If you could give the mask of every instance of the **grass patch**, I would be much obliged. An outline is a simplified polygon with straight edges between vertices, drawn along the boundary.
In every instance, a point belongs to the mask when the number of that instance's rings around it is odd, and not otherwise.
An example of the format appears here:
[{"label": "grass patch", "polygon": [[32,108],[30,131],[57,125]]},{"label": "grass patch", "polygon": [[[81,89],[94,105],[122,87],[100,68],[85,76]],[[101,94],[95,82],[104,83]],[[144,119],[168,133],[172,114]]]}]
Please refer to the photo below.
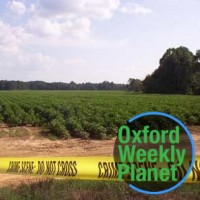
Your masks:
[{"label": "grass patch", "polygon": [[16,188],[6,187],[0,189],[0,199],[23,200],[52,200],[56,199],[63,200],[99,200],[133,200],[161,200],[165,199],[188,200],[188,199],[195,200],[200,200],[200,195],[199,184],[197,183],[184,184],[176,190],[169,193],[168,194],[152,196],[153,195],[145,195],[137,192],[130,189],[127,184],[123,183],[104,181],[106,182],[94,181],[56,180],[48,179],[50,180],[42,181],[30,184],[22,184]]},{"label": "grass patch", "polygon": [[0,138],[5,137],[20,137],[25,136],[27,135],[27,131],[26,131],[19,127],[15,127],[13,128],[7,128],[0,130]]}]

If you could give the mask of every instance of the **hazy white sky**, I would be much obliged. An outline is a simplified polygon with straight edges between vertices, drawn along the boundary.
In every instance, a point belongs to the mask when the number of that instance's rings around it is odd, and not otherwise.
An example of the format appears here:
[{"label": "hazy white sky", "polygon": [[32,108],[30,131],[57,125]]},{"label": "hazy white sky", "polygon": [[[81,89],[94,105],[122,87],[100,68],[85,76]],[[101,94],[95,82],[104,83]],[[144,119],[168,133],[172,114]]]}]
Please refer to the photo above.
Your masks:
[{"label": "hazy white sky", "polygon": [[154,71],[159,65],[159,60],[168,47],[186,46],[193,52],[200,48],[200,0],[169,0],[165,1],[161,0],[34,0],[0,0],[0,79],[30,81],[28,80],[59,81],[68,82],[72,80],[76,82],[101,82],[105,80],[112,81],[119,83],[126,83],[129,77],[143,79],[148,74]]}]

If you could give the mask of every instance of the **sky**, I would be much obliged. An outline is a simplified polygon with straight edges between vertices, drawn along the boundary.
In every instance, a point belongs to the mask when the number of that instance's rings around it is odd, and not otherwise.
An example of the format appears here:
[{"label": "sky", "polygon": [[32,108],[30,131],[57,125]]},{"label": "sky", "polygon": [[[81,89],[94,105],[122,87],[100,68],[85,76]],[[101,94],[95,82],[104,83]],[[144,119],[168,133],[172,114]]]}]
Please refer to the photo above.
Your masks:
[{"label": "sky", "polygon": [[50,82],[67,82],[74,81],[78,83],[87,82],[91,82],[95,83],[105,81],[112,81],[118,83],[127,83],[129,78],[138,78],[142,80],[159,66],[159,60],[168,48],[183,46],[188,47],[194,54],[200,47],[200,16],[199,12],[200,4],[200,0],[169,0],[165,1],[161,0],[34,0],[0,0],[0,80],[14,80],[29,81],[40,80]]}]

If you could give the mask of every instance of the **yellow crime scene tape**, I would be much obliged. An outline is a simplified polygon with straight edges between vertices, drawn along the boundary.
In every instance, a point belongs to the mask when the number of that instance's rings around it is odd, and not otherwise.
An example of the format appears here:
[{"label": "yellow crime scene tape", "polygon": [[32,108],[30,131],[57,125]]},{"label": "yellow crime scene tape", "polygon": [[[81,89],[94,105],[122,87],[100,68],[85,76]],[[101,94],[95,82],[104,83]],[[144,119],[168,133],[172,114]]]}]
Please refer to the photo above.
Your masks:
[{"label": "yellow crime scene tape", "polygon": [[[34,175],[38,176],[55,177],[69,179],[102,180],[108,180],[117,181],[118,179],[117,163],[113,157],[45,157],[41,158],[35,157],[28,157],[16,158],[0,157],[0,173]],[[196,156],[194,165],[190,174],[187,179],[187,182],[195,182],[200,181],[200,156]],[[178,167],[177,174],[178,179],[182,179],[186,173],[190,165],[191,161],[187,159],[182,166]],[[146,162],[144,163],[135,163],[135,165],[139,167],[150,168],[160,168],[164,166],[166,167],[169,164],[162,164],[162,166],[157,163],[150,163]]]}]

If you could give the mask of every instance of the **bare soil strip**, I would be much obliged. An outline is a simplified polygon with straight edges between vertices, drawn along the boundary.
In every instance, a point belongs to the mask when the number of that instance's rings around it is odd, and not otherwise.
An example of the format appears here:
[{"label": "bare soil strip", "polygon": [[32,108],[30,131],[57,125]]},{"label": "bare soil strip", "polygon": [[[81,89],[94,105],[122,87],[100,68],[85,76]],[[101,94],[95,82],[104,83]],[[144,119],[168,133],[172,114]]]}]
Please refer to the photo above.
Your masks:
[{"label": "bare soil strip", "polygon": [[[65,156],[63,157],[72,156],[112,156],[115,139],[101,141],[97,140],[70,139],[68,140],[51,140],[40,135],[41,129],[34,127],[23,127],[9,128],[5,126],[0,126],[0,135],[2,136],[0,139],[0,145],[1,149],[0,153],[0,157],[34,157]],[[31,183],[45,178],[39,178],[28,176],[20,175],[16,175],[0,174],[0,187],[5,186],[16,186],[22,183]],[[200,155],[200,127],[194,126],[189,128],[195,142],[197,155]]]}]

